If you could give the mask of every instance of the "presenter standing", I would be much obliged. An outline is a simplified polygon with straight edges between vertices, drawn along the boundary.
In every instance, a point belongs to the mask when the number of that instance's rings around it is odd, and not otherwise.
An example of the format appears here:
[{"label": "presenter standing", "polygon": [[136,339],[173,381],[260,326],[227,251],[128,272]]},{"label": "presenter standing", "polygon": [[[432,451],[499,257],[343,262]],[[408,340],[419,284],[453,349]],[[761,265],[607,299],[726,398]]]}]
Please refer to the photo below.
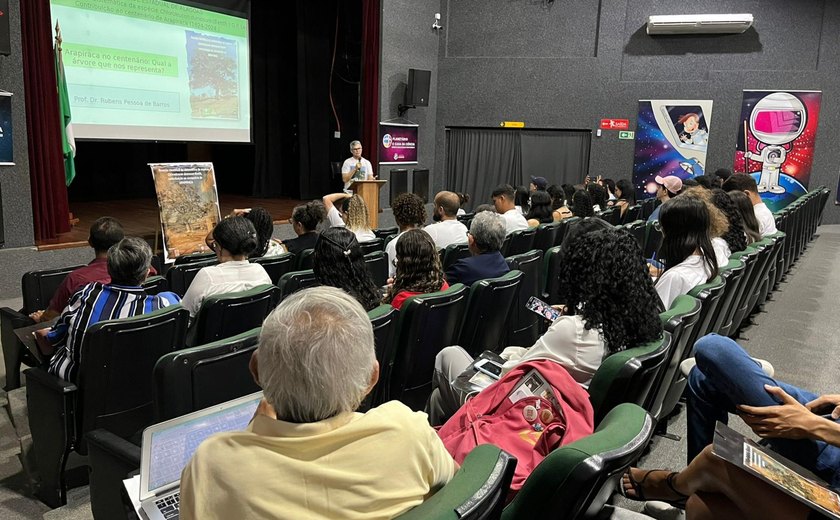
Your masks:
[{"label": "presenter standing", "polygon": [[352,156],[344,161],[341,172],[344,183],[344,191],[349,193],[349,188],[353,181],[358,180],[369,180],[374,179],[374,174],[372,165],[368,160],[362,157],[362,146],[360,141],[355,140],[350,143],[350,148]]}]

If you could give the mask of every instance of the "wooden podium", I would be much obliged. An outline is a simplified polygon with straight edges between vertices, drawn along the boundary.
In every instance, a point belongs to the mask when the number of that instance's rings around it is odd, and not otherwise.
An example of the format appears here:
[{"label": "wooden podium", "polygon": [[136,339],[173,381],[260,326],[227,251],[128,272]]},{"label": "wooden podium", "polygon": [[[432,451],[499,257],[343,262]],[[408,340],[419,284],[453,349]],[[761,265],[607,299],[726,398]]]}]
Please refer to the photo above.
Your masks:
[{"label": "wooden podium", "polygon": [[367,206],[370,220],[369,224],[372,230],[378,228],[378,213],[380,212],[379,203],[379,192],[381,187],[388,182],[386,180],[356,180],[350,185],[350,189],[357,194],[363,199]]}]

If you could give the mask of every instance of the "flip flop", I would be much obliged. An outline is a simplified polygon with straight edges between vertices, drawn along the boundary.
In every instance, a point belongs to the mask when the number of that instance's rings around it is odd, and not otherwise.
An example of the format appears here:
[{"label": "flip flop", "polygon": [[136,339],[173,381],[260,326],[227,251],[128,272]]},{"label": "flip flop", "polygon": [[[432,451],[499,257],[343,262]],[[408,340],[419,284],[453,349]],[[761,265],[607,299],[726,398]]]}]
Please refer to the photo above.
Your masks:
[{"label": "flip flop", "polygon": [[[625,473],[628,478],[629,483],[636,496],[628,496],[623,485],[624,479],[621,479],[620,488],[620,492],[626,499],[637,501],[645,501],[649,500],[645,496],[642,487],[644,483],[650,474],[655,471],[666,471],[668,470],[656,469],[648,470],[639,481],[633,478],[629,468]],[[657,499],[684,510],[686,502],[689,497],[678,491],[674,486],[673,481],[678,472],[670,472],[667,476],[665,481],[667,486],[674,494],[678,495],[679,498],[675,500],[669,500]]]}]

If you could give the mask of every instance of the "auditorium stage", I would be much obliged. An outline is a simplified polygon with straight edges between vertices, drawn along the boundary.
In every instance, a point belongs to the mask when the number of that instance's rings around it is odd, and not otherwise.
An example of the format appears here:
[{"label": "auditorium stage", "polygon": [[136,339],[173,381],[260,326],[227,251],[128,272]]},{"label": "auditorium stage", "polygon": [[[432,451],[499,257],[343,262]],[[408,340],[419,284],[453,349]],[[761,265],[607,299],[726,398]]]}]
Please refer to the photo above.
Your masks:
[{"label": "auditorium stage", "polygon": [[[126,235],[144,237],[150,241],[154,240],[155,234],[159,227],[159,213],[156,199],[133,199],[126,200],[70,202],[70,210],[79,221],[68,233],[61,234],[58,238],[37,242],[36,247],[41,251],[79,247],[86,247],[90,225],[100,216],[110,216],[118,219],[123,225]],[[221,215],[227,215],[235,208],[263,207],[271,214],[275,224],[285,224],[291,216],[293,208],[303,201],[287,198],[257,198],[240,195],[219,194]]]}]

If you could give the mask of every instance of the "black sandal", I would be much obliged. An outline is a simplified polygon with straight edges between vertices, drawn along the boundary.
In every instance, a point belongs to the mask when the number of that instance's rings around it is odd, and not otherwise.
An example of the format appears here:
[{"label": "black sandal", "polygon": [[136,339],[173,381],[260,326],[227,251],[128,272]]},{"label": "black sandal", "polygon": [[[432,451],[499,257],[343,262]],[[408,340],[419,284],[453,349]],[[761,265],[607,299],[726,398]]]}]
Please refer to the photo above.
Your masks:
[{"label": "black sandal", "polygon": [[[628,478],[629,483],[636,496],[631,496],[627,495],[624,485],[624,478],[621,479],[620,489],[621,495],[630,500],[639,501],[645,501],[649,500],[644,495],[642,487],[644,483],[650,474],[655,471],[668,471],[659,469],[648,470],[640,480],[633,479],[629,467],[625,474]],[[671,491],[679,497],[677,500],[659,500],[684,510],[688,496],[676,490],[673,481],[678,472],[670,472],[665,480],[666,484]]]}]

